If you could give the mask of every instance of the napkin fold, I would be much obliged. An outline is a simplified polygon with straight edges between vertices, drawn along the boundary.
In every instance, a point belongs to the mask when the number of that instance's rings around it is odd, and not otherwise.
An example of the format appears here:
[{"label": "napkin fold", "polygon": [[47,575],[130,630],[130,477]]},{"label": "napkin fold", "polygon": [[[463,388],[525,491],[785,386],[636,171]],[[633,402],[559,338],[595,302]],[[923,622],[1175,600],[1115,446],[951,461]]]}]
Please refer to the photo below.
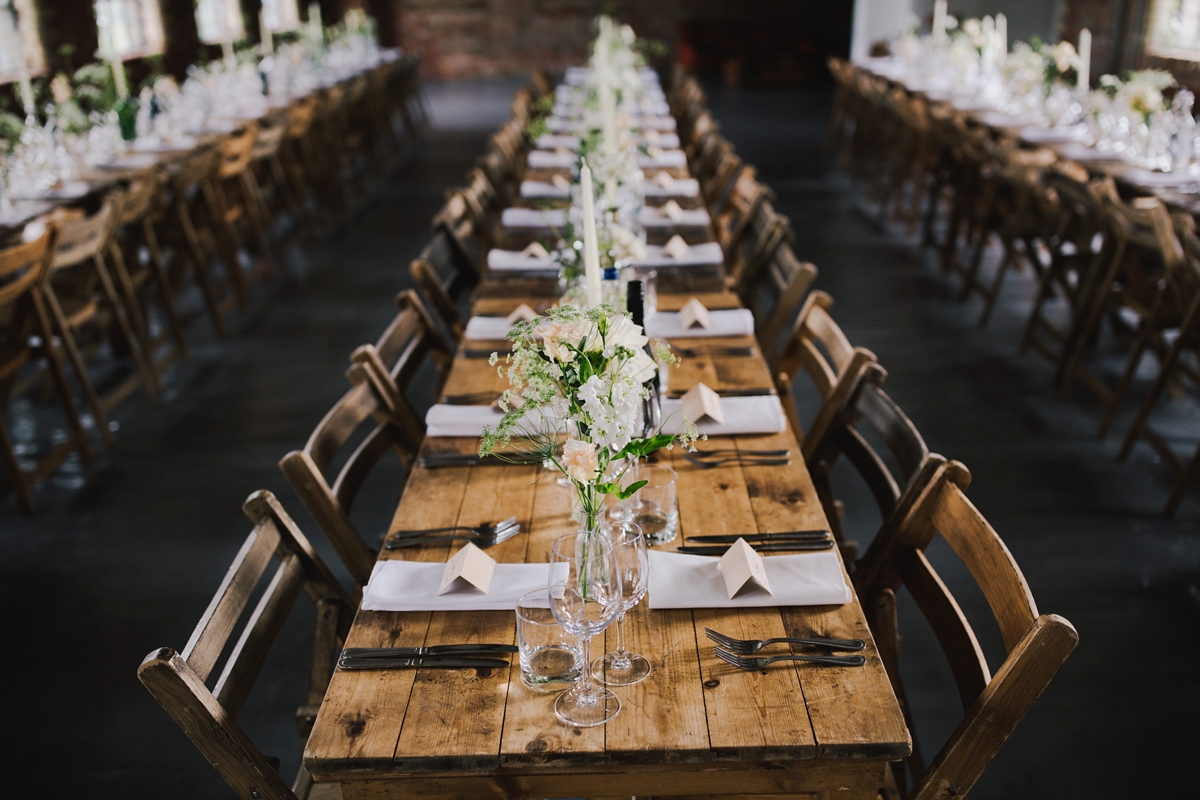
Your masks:
[{"label": "napkin fold", "polygon": [[542,169],[569,169],[574,166],[577,156],[573,153],[561,153],[545,150],[533,150],[528,153],[527,160],[529,168]]},{"label": "napkin fold", "polygon": [[724,255],[719,243],[713,242],[708,242],[690,246],[685,257],[677,259],[663,253],[663,247],[658,245],[647,245],[645,257],[632,262],[633,267],[654,268],[721,265],[724,260]]},{"label": "napkin fold", "polygon": [[681,179],[677,178],[669,185],[665,187],[659,185],[653,181],[647,181],[644,188],[645,196],[653,198],[689,197],[695,197],[699,195],[699,181],[691,178]]},{"label": "napkin fold", "polygon": [[445,567],[444,563],[385,560],[376,563],[364,592],[361,607],[369,611],[455,611],[514,610],[520,597],[527,592],[547,587],[552,565],[501,563],[495,566],[488,593],[484,594],[473,587],[453,589],[442,595],[437,594]]},{"label": "napkin fold", "polygon": [[570,186],[557,186],[550,182],[523,180],[520,186],[520,197],[528,199],[568,199],[570,195]]},{"label": "napkin fold", "polygon": [[565,135],[543,134],[537,138],[535,145],[538,150],[554,150],[558,148],[564,148],[570,150],[578,150],[580,143],[579,137],[575,136]]},{"label": "napkin fold", "polygon": [[646,335],[651,338],[716,337],[754,335],[754,320],[752,312],[747,309],[728,309],[724,310],[709,310],[710,328],[684,328],[677,312],[657,312],[646,320],[645,329]]},{"label": "napkin fold", "polygon": [[639,219],[646,228],[681,227],[704,227],[708,225],[711,219],[707,209],[682,209],[679,220],[673,220],[662,214],[657,208],[642,208]]},{"label": "napkin fold", "polygon": [[567,218],[566,211],[562,209],[532,209],[511,207],[503,210],[501,218],[501,222],[504,227],[515,228],[559,228],[565,226]]},{"label": "napkin fold", "polygon": [[464,337],[473,340],[503,340],[513,327],[505,317],[479,316],[472,316],[468,321],[464,330]]},{"label": "napkin fold", "polygon": [[1135,169],[1126,173],[1124,177],[1129,181],[1140,186],[1150,188],[1171,188],[1192,185],[1200,182],[1200,176],[1188,172],[1176,173],[1154,172],[1142,169]]},{"label": "napkin fold", "polygon": [[[430,437],[480,437],[485,426],[493,428],[500,423],[504,413],[489,405],[459,405],[437,404],[430,408],[425,418],[427,428],[426,435]],[[540,430],[548,426],[557,428],[557,422],[549,416],[549,409],[532,411],[533,418],[525,417],[530,420],[529,428]]]},{"label": "napkin fold", "polygon": [[1079,125],[1073,126],[1058,126],[1054,127],[1032,126],[1026,126],[1020,130],[1020,137],[1026,141],[1033,143],[1050,143],[1077,142],[1083,140],[1087,134],[1087,126]]},{"label": "napkin fold", "polygon": [[499,271],[518,270],[524,271],[533,270],[544,270],[558,272],[558,263],[552,258],[538,258],[526,256],[522,251],[517,251],[494,249],[488,251],[488,269]]},{"label": "napkin fold", "polygon": [[[712,436],[763,434],[784,432],[788,426],[778,396],[768,395],[744,397],[721,397],[721,408],[726,422],[720,423],[706,419],[696,424],[700,432]],[[665,432],[678,433],[683,427],[682,399],[662,399],[662,415]]]},{"label": "napkin fold", "polygon": [[681,168],[687,166],[686,155],[682,150],[665,150],[655,154],[638,154],[637,159],[638,166],[642,168]]},{"label": "napkin fold", "polygon": [[772,594],[756,586],[749,587],[730,600],[718,566],[719,558],[653,550],[649,550],[650,573],[648,602],[651,609],[690,608],[739,608],[821,605],[838,605],[850,602],[852,595],[844,577],[838,556],[834,551],[768,556],[763,559]]}]

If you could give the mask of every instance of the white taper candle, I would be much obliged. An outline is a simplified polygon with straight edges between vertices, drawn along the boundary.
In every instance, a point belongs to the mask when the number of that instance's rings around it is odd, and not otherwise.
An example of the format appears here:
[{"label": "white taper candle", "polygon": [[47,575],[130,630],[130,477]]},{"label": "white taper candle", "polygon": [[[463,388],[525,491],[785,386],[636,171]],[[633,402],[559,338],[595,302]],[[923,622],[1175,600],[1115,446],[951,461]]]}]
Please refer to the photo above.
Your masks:
[{"label": "white taper candle", "polygon": [[1091,34],[1089,29],[1085,28],[1080,31],[1077,50],[1080,61],[1077,79],[1077,88],[1084,92],[1090,89]]},{"label": "white taper candle", "polygon": [[273,34],[267,23],[265,12],[260,8],[259,20],[260,32],[260,37],[263,53],[268,56],[273,53]]},{"label": "white taper candle", "polygon": [[935,0],[933,13],[932,36],[935,40],[943,38],[945,34],[947,9],[947,0]]},{"label": "white taper candle", "polygon": [[586,284],[587,307],[591,309],[600,305],[602,296],[597,232],[596,227],[592,173],[585,160],[582,165],[580,175],[582,202],[583,230],[583,250]]}]

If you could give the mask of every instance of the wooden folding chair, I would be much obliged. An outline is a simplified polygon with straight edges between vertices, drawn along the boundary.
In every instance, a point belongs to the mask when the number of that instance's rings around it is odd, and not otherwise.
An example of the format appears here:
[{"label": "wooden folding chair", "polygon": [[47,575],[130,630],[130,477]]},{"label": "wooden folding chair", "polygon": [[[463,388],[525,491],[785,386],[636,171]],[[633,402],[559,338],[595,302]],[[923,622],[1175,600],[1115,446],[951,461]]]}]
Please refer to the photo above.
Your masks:
[{"label": "wooden folding chair", "polygon": [[293,239],[298,235],[310,240],[313,231],[304,224],[306,217],[281,159],[281,153],[289,124],[289,114],[286,110],[260,121],[255,142],[252,150],[250,167],[261,201],[264,222],[275,246],[276,259],[282,262],[281,244],[276,234],[276,221],[286,216],[291,221],[286,238]]},{"label": "wooden folding chair", "polygon": [[[61,217],[54,261],[44,289],[46,302],[66,354],[102,436],[111,444],[107,414],[140,386],[152,400],[157,400],[161,391],[157,373],[151,367],[111,275],[106,258],[120,211],[120,197],[114,192],[106,198],[100,210],[89,217]],[[100,398],[85,362],[91,361],[106,339],[114,355],[120,358],[126,350],[133,373]],[[80,346],[81,341],[89,346],[86,355]]]},{"label": "wooden folding chair", "polygon": [[394,300],[400,311],[376,343],[363,345],[353,350],[348,376],[355,385],[369,382],[379,396],[384,399],[392,416],[405,420],[407,430],[424,432],[424,424],[405,395],[407,388],[426,357],[430,359],[436,371],[435,392],[439,395],[447,377],[454,354],[438,332],[433,319],[413,289],[398,294]]},{"label": "wooden folding chair", "polygon": [[[167,177],[164,169],[155,168],[134,180],[123,193],[116,228],[109,250],[116,282],[122,293],[147,361],[161,385],[163,371],[176,358],[189,359],[190,355],[173,285],[168,274],[166,258],[158,239],[154,221],[161,208]],[[165,319],[162,332],[155,336],[151,326],[151,315],[159,307]],[[170,346],[160,359],[157,353],[168,342]]]},{"label": "wooden folding chair", "polygon": [[[1185,352],[1191,353],[1194,360],[1200,364],[1200,239],[1196,234],[1194,218],[1185,214],[1174,214],[1172,219],[1184,256],[1167,274],[1167,288],[1150,318],[1163,320],[1163,324],[1172,325],[1177,320],[1177,326],[1170,329],[1170,344],[1160,358],[1159,371],[1123,443],[1117,460],[1125,460],[1138,440],[1143,438],[1178,476],[1177,480],[1164,511],[1165,516],[1173,517],[1200,472],[1200,445],[1186,463],[1159,433],[1149,425],[1149,417],[1164,391],[1181,376],[1187,376],[1195,387],[1200,381],[1200,375],[1194,367],[1180,359]],[[1142,351],[1153,339],[1157,350],[1165,346],[1168,330],[1147,328],[1139,344]],[[1131,358],[1131,367],[1127,374],[1137,366]]]},{"label": "wooden folding chair", "polygon": [[[1018,565],[997,533],[964,494],[971,478],[965,467],[956,461],[938,465],[934,478],[894,530],[876,537],[859,563],[854,582],[884,664],[913,736],[913,756],[892,765],[892,784],[884,796],[897,795],[914,800],[967,796],[988,764],[1076,646],[1079,636],[1066,618],[1040,613]],[[912,711],[901,676],[896,594],[905,587],[936,634],[950,665],[965,715],[940,752],[926,765],[922,758]],[[935,536],[940,536],[959,558],[987,600],[1003,639],[1006,657],[994,674],[983,654],[973,628],[926,554]]]},{"label": "wooden folding chair", "polygon": [[[859,542],[847,538],[842,515],[843,504],[836,499],[830,479],[831,470],[843,455],[872,493],[880,513],[881,530],[885,532],[909,511],[945,459],[930,453],[918,429],[881,387],[887,373],[877,364],[868,364],[852,396],[839,410],[820,438],[812,443],[812,453],[807,462],[815,487],[848,570],[853,573]],[[867,437],[865,431],[883,444],[895,465],[894,470]]]},{"label": "wooden folding chair", "polygon": [[764,203],[773,197],[771,191],[763,184],[755,179],[756,171],[752,165],[743,165],[734,181],[728,196],[723,198],[721,204],[712,206],[716,216],[714,222],[718,240],[728,262],[734,261],[736,252],[751,229],[751,223]]},{"label": "wooden folding chair", "polygon": [[466,323],[456,305],[456,299],[477,282],[469,255],[444,226],[439,226],[418,257],[410,265],[410,273],[427,306],[446,333],[448,340],[456,344],[462,337]]},{"label": "wooden folding chair", "polygon": [[[245,502],[244,509],[254,526],[182,652],[166,647],[150,652],[138,668],[138,678],[240,798],[260,800],[303,800],[307,798],[341,798],[337,785],[314,785],[311,774],[302,766],[290,787],[278,773],[279,759],[264,755],[251,741],[237,721],[262,670],[274,640],[286,622],[301,592],[307,595],[318,611],[308,695],[297,715],[297,726],[306,741],[336,664],[337,656],[349,632],[355,605],[276,498],[268,491],[257,491]],[[247,610],[249,614],[211,689],[207,684]],[[252,611],[249,606],[256,588],[268,574],[266,587]],[[269,572],[274,559],[279,565]]]},{"label": "wooden folding chair", "polygon": [[789,330],[818,274],[817,268],[809,262],[801,262],[795,255],[790,245],[784,240],[774,250],[774,254],[766,266],[759,273],[759,279],[739,293],[743,300],[743,304],[753,312],[756,330],[755,335],[764,358],[774,361],[785,331]]},{"label": "wooden folding chair", "polygon": [[774,257],[777,249],[783,244],[794,239],[790,221],[786,216],[776,213],[770,201],[764,198],[742,234],[738,243],[729,250],[725,257],[726,283],[731,290],[743,296],[744,302],[752,288],[762,280],[761,272]]},{"label": "wooden folding chair", "polygon": [[[375,551],[365,543],[350,515],[353,503],[370,472],[389,449],[394,451],[407,471],[411,467],[423,437],[424,425],[406,403],[394,407],[374,386],[371,379],[378,375],[355,363],[350,374],[362,369],[363,375],[350,378],[356,385],[337,402],[316,427],[303,449],[289,452],[279,463],[284,475],[340,556],[352,577],[360,588],[368,581],[375,562]],[[335,461],[348,449],[344,463],[335,470]]]},{"label": "wooden folding chair", "polygon": [[[778,359],[772,366],[772,374],[779,376],[777,383],[785,409],[805,457],[809,457],[815,442],[819,442],[831,421],[852,394],[866,366],[877,362],[875,355],[867,349],[853,346],[829,313],[834,301],[826,292],[815,291],[809,294]],[[820,407],[806,430],[802,427],[791,390],[797,375],[802,369],[809,378],[820,396]]]},{"label": "wooden folding chair", "polygon": [[73,398],[59,353],[53,345],[54,333],[44,301],[43,286],[54,257],[58,229],[52,222],[37,240],[0,250],[0,412],[7,412],[14,396],[20,393],[19,380],[21,368],[38,360],[44,360],[70,435],[34,463],[28,472],[23,466],[8,432],[6,421],[0,418],[0,457],[15,489],[18,506],[24,513],[33,514],[36,509],[32,494],[33,488],[48,477],[73,451],[89,461],[92,453]]},{"label": "wooden folding chair", "polygon": [[[1094,272],[1098,279],[1087,289],[1088,309],[1068,338],[1072,353],[1064,360],[1060,377],[1062,393],[1067,395],[1077,379],[1100,400],[1105,410],[1098,432],[1100,439],[1107,434],[1147,347],[1152,347],[1162,360],[1168,348],[1161,333],[1179,325],[1181,311],[1173,298],[1167,298],[1167,275],[1178,274],[1182,266],[1183,253],[1165,206],[1157,198],[1139,197],[1127,202],[1121,199],[1111,178],[1091,184],[1104,218],[1107,239],[1101,256],[1106,266]],[[1136,341],[1122,376],[1113,387],[1087,366],[1086,358],[1100,331],[1100,326],[1106,315],[1119,336],[1133,337]]]}]

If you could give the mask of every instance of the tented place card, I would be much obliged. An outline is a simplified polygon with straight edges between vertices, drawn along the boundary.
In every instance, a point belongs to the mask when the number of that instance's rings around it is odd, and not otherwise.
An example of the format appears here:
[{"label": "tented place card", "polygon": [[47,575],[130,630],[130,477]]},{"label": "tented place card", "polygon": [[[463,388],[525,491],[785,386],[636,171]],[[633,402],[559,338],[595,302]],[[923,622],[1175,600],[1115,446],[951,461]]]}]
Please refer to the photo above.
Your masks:
[{"label": "tented place card", "polygon": [[471,586],[484,594],[488,593],[496,565],[496,561],[472,543],[467,543],[464,547],[450,558],[446,563],[437,595],[442,595],[453,589],[458,590]]},{"label": "tented place card", "polygon": [[423,611],[456,610],[462,611],[503,610],[512,611],[523,594],[539,588],[545,590],[551,570],[551,564],[498,563],[495,567],[488,592],[460,591],[437,595],[445,565],[438,562],[418,562],[395,560],[377,561],[363,595],[362,609],[370,611]]},{"label": "tented place card", "polygon": [[679,320],[685,330],[700,328],[707,330],[712,326],[708,310],[697,298],[693,297],[679,310]]},{"label": "tented place card", "polygon": [[[691,248],[682,237],[676,234],[663,246],[662,253],[676,260],[681,261],[687,257]],[[698,302],[693,299],[693,302]]]},{"label": "tented place card", "polygon": [[756,586],[772,594],[762,556],[751,547],[743,538],[739,538],[720,559],[718,567],[721,572],[729,598],[732,599],[748,586]]},{"label": "tented place card", "polygon": [[675,181],[673,177],[669,173],[662,171],[657,174],[652,180],[653,183],[664,189],[669,189],[674,185]]},{"label": "tented place card", "polygon": [[506,322],[510,325],[514,325],[519,322],[532,320],[537,318],[537,314],[531,307],[524,303],[522,303],[515,308],[506,318]]},{"label": "tented place card", "polygon": [[725,417],[722,407],[722,399],[716,392],[703,383],[699,383],[681,397],[681,403],[684,416],[687,420],[697,423],[707,419],[722,425],[725,421]]},{"label": "tented place card", "polygon": [[522,250],[522,254],[529,258],[545,259],[550,257],[548,252],[543,245],[535,241]]},{"label": "tented place card", "polygon": [[676,222],[680,221],[683,217],[683,210],[676,201],[670,200],[659,208],[659,212],[662,216]]},{"label": "tented place card", "polygon": [[571,184],[567,178],[560,174],[556,174],[551,177],[550,182],[555,186],[561,189],[569,189]]},{"label": "tented place card", "polygon": [[726,588],[718,558],[653,550],[648,553],[650,568],[649,605],[650,609],[693,608],[730,608],[775,607],[843,604],[851,601],[852,595],[836,551],[775,555],[761,559],[773,592],[746,589],[731,599]]}]

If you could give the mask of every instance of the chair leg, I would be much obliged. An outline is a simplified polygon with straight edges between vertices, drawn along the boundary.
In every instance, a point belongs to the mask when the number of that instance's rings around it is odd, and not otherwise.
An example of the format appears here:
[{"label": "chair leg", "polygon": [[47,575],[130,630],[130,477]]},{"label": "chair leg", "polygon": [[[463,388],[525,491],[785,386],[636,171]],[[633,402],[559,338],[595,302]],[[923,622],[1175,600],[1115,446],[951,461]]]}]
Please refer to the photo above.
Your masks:
[{"label": "chair leg", "polygon": [[16,455],[14,447],[8,433],[4,415],[0,412],[0,456],[11,478],[15,493],[18,506],[23,513],[30,515],[36,514],[36,506],[33,501],[32,490],[27,477],[21,467]]},{"label": "chair leg", "polygon": [[1185,496],[1200,473],[1200,448],[1199,446],[1181,475],[1164,510],[1164,516],[1171,518],[1176,514]]},{"label": "chair leg", "polygon": [[219,337],[223,337],[225,333],[220,302],[210,272],[210,263],[206,249],[203,245],[199,234],[196,228],[186,201],[181,199],[178,208],[178,217],[188,245],[189,254],[193,267],[193,272],[198,283],[214,330]]},{"label": "chair leg", "polygon": [[190,360],[190,353],[183,327],[182,320],[176,303],[174,289],[171,283],[153,225],[148,218],[143,220],[143,237],[150,255],[151,269],[155,277],[160,296],[178,353],[183,360]]},{"label": "chair leg", "polygon": [[102,288],[111,307],[114,318],[130,349],[131,357],[144,389],[152,400],[157,401],[161,391],[157,376],[147,362],[147,355],[143,350],[130,322],[123,303],[118,294],[101,253],[97,253],[93,259]]},{"label": "chair leg", "polygon": [[[129,274],[122,249],[115,240],[110,243],[109,254],[116,279],[115,284],[119,288],[122,301],[133,331],[139,342],[139,346],[152,368],[155,361],[153,343],[149,334],[148,321],[136,289]],[[159,389],[157,370],[151,369],[155,374],[155,382]]]},{"label": "chair leg", "polygon": [[1152,320],[1161,302],[1157,297],[1150,316],[1141,321],[1141,330],[1126,367],[1115,389],[1111,404],[1107,408],[1097,432],[1097,439],[1104,440],[1111,426],[1149,344],[1150,338],[1156,332]]},{"label": "chair leg", "polygon": [[[92,458],[92,449],[81,421],[79,411],[69,385],[64,367],[53,344],[54,330],[44,300],[44,294],[40,292],[34,296],[34,310],[43,343],[41,352],[50,372],[51,380],[56,389],[66,422],[74,437],[82,459],[89,462]],[[112,436],[105,423],[101,433],[106,443],[112,444]],[[99,426],[104,418],[96,418],[96,422]]]},{"label": "chair leg", "polygon": [[[48,284],[45,293],[46,301],[57,332],[68,359],[79,383],[85,402],[92,413],[97,427],[106,443],[110,446],[115,445],[115,440],[110,430],[106,413],[97,395],[78,348],[72,331],[67,322],[56,295]],[[48,339],[46,346],[48,350],[53,349],[53,344]]]}]

